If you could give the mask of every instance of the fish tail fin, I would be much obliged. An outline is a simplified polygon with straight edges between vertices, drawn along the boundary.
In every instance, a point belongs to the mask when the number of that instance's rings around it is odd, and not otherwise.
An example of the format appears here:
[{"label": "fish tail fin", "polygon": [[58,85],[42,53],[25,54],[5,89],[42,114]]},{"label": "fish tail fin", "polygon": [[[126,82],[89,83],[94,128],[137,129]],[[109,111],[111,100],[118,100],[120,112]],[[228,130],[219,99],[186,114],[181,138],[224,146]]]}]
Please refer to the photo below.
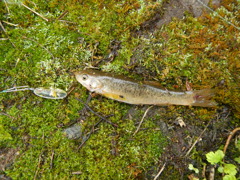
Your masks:
[{"label": "fish tail fin", "polygon": [[215,92],[215,91],[211,89],[205,89],[201,90],[197,90],[193,92],[194,103],[190,104],[193,106],[210,107],[216,107],[217,105],[217,103],[213,100],[209,100],[214,96]]}]

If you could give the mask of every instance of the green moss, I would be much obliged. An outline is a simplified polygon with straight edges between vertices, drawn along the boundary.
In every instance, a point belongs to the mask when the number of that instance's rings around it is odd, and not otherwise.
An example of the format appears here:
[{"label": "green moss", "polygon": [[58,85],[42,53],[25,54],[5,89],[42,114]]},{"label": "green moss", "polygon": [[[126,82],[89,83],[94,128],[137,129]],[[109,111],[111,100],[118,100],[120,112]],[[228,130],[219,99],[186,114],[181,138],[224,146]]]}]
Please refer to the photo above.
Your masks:
[{"label": "green moss", "polygon": [[[163,86],[172,89],[185,89],[185,80],[188,79],[192,84],[194,89],[211,88],[218,85],[221,80],[225,81],[224,87],[219,87],[217,91],[218,96],[216,98],[220,104],[227,104],[235,109],[235,116],[239,117],[239,82],[239,55],[238,51],[239,41],[238,35],[240,31],[226,23],[214,14],[205,14],[198,18],[194,18],[187,13],[184,21],[179,21],[178,19],[174,19],[169,25],[157,30],[146,38],[145,36],[140,38],[138,42],[138,51],[134,52],[133,55],[132,60],[136,61],[135,64],[138,68],[144,68],[145,71],[156,72],[152,78],[161,82]],[[237,13],[239,6],[233,4],[226,6],[229,8],[221,7],[216,11],[228,20],[237,24]],[[131,69],[132,64],[128,67]]]},{"label": "green moss", "polygon": [[[98,109],[102,109],[102,113],[110,114],[114,112],[114,116],[108,119],[120,126],[116,129],[106,123],[102,123],[99,128],[91,137],[80,151],[77,151],[77,146],[76,142],[66,139],[63,135],[61,129],[57,128],[58,124],[65,121],[63,116],[71,107],[71,101],[69,106],[65,105],[66,111],[60,113],[58,109],[63,105],[57,101],[52,101],[46,100],[41,103],[41,107],[34,108],[31,113],[28,111],[24,113],[25,106],[30,106],[26,104],[21,109],[12,107],[8,112],[9,115],[14,116],[21,113],[21,117],[13,121],[11,125],[15,130],[11,134],[25,134],[19,138],[17,146],[23,144],[25,145],[18,160],[14,164],[14,168],[5,172],[14,179],[36,177],[47,179],[54,177],[55,178],[73,177],[83,179],[90,177],[94,179],[100,177],[106,179],[113,179],[118,173],[119,179],[130,177],[134,178],[139,173],[143,172],[145,168],[156,162],[162,150],[164,143],[164,139],[159,131],[153,133],[155,126],[153,122],[149,121],[143,125],[149,130],[141,131],[133,139],[132,134],[136,128],[132,120],[122,120],[122,113],[127,110],[125,106],[113,101],[108,103],[106,109],[100,108],[104,103],[94,100],[90,103]],[[94,116],[88,118],[85,123],[86,126],[90,126],[100,119]],[[80,171],[82,175],[73,175],[72,172]],[[117,156],[111,153],[113,150],[117,152]],[[113,145],[113,140],[116,140],[116,145]],[[50,166],[51,162],[53,166],[51,170]],[[54,152],[54,159],[51,158]],[[78,106],[77,101],[74,106]],[[5,120],[10,120],[6,116]],[[72,115],[75,112],[70,111]],[[144,159],[150,159],[147,161]]]}]

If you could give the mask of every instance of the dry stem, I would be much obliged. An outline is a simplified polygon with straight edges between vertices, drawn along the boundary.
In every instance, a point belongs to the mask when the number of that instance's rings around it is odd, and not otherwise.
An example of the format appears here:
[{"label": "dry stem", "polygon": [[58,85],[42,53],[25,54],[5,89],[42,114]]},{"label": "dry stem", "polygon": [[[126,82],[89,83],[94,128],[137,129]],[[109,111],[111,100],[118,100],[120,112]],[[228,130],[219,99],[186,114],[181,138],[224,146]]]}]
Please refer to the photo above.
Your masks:
[{"label": "dry stem", "polygon": [[48,22],[49,20],[40,14],[35,11],[24,4],[22,2],[22,6],[23,6],[37,15],[43,19]]},{"label": "dry stem", "polygon": [[148,108],[145,112],[136,130],[133,135],[134,136],[139,130],[141,126],[141,124],[142,124],[144,119],[148,112],[153,106],[152,106],[148,107]]}]

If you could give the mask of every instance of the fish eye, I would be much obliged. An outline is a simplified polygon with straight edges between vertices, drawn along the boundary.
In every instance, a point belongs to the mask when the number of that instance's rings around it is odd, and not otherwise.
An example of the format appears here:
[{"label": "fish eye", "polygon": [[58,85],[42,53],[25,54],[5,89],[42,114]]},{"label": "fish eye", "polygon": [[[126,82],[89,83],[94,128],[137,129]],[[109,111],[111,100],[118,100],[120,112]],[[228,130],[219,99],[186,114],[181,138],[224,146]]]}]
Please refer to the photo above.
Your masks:
[{"label": "fish eye", "polygon": [[88,79],[88,75],[84,74],[82,77],[82,81],[83,79],[84,81]]}]

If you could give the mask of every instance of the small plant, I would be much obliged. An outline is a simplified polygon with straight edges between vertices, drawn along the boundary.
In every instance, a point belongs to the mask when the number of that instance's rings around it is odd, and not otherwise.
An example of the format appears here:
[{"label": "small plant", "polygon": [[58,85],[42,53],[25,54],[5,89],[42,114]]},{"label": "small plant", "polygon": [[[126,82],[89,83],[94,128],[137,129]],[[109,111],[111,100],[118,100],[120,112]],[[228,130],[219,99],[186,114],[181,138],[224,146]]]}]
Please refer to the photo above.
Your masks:
[{"label": "small plant", "polygon": [[[237,178],[236,176],[238,172],[238,168],[233,164],[226,163],[225,164],[224,159],[226,152],[226,151],[231,139],[236,132],[240,130],[240,127],[238,127],[233,130],[229,136],[223,150],[218,150],[214,152],[212,151],[207,153],[206,156],[207,161],[211,164],[214,165],[214,169],[217,167],[218,167],[218,172],[223,174],[223,180],[234,180],[239,179],[239,177]],[[199,169],[194,167],[192,164],[189,164],[188,169],[195,172],[195,174],[199,174]],[[240,139],[237,139],[235,142],[235,146],[238,153],[240,150]],[[192,174],[187,177],[191,180],[198,180],[200,179],[193,174]],[[240,163],[240,156],[238,154],[237,158],[236,155],[234,159],[237,163]],[[202,174],[205,174],[205,167],[202,169],[204,169]],[[203,180],[207,180],[206,179],[205,175]],[[202,165],[205,166],[206,166],[206,164]],[[213,172],[213,177],[214,175],[214,171]]]},{"label": "small plant", "polygon": [[236,166],[232,164],[228,164],[223,161],[223,159],[225,155],[223,151],[222,150],[218,150],[214,152],[212,151],[206,154],[207,161],[211,164],[214,165],[218,164],[219,165],[218,170],[218,172],[223,173],[225,174],[223,178],[223,180],[235,180],[236,178],[236,176],[235,176],[237,173]]},{"label": "small plant", "polygon": [[200,171],[191,164],[189,164],[188,169],[191,170],[193,170],[197,175],[199,172]]}]

